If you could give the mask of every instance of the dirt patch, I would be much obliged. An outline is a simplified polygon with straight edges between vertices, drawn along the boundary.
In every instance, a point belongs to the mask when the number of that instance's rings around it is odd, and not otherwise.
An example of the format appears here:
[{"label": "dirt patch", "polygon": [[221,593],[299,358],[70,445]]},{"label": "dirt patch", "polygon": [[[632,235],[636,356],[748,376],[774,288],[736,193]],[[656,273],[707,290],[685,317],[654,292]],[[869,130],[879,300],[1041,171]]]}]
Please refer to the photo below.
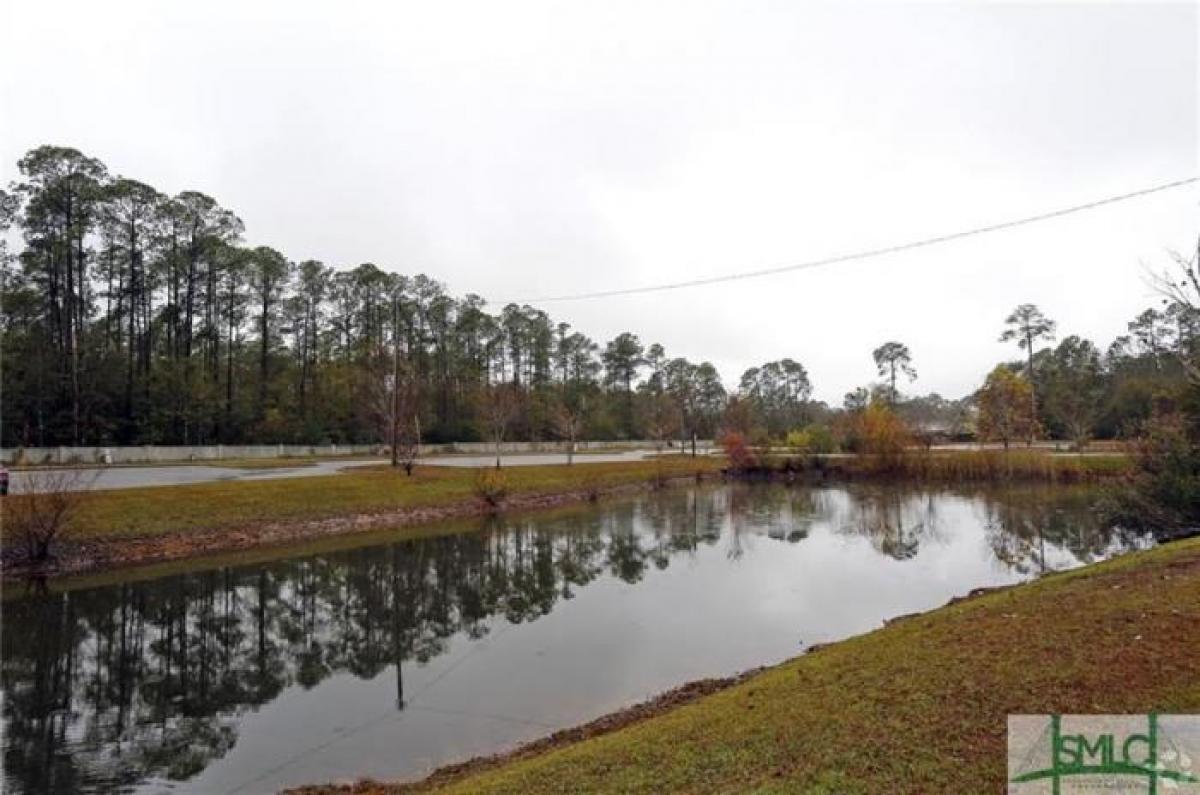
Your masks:
[{"label": "dirt patch", "polygon": [[766,668],[756,668],[731,677],[696,680],[665,692],[651,699],[616,712],[610,713],[588,723],[559,731],[506,752],[441,767],[422,780],[406,783],[381,782],[367,779],[348,784],[332,784],[308,786],[284,791],[293,795],[369,795],[376,793],[418,792],[442,786],[475,774],[627,727],[738,684],[762,672]]},{"label": "dirt patch", "polygon": [[[4,575],[30,579],[49,579],[250,549],[285,545],[322,538],[383,530],[486,515],[498,511],[479,500],[472,499],[445,505],[416,507],[311,520],[269,522],[242,527],[199,530],[140,537],[78,541],[67,539],[57,544],[51,561],[35,564],[28,559],[22,544],[9,544],[0,549],[0,570]],[[600,498],[651,491],[661,486],[652,482],[636,482],[600,489],[510,495],[502,504],[501,512],[535,511],[594,501]],[[671,483],[694,482],[694,477],[672,478]]]}]

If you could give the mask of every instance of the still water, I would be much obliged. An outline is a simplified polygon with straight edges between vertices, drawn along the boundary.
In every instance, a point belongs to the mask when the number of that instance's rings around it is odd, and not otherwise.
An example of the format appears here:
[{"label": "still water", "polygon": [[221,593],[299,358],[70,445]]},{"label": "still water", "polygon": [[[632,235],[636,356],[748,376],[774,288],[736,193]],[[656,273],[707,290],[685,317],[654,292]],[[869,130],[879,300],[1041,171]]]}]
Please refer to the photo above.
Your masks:
[{"label": "still water", "polygon": [[284,786],[369,776],[411,778],[451,761],[497,751],[592,718],[695,678],[727,675],[797,655],[807,647],[870,630],[891,616],[935,607],[976,587],[1017,582],[1044,570],[1082,565],[1149,542],[1102,527],[1088,492],[1075,490],[927,491],[875,486],[824,488],[738,485],[681,489],[557,514],[488,520],[470,531],[315,554],[47,594],[9,595],[3,606],[4,789],[8,792],[274,792]]}]

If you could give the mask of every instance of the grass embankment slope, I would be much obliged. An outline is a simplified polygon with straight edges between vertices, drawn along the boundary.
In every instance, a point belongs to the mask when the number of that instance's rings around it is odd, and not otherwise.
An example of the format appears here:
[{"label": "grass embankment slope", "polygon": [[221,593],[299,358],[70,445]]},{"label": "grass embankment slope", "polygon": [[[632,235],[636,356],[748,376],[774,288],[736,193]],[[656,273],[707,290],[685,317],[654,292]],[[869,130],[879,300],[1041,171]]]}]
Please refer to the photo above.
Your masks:
[{"label": "grass embankment slope", "polygon": [[[475,484],[479,469],[418,466],[411,477],[382,464],[333,475],[98,491],[85,495],[62,540],[72,542],[127,539],[225,529],[252,530],[263,523],[297,522],[369,515],[387,515],[453,506],[479,507]],[[681,457],[654,461],[506,467],[502,471],[508,502],[518,507],[531,498],[559,495],[582,497],[663,477],[672,478],[717,471],[721,464],[715,459]]]},{"label": "grass embankment slope", "polygon": [[[481,762],[438,775],[415,788],[464,792],[556,793],[570,791],[684,791],[846,793],[977,793],[1005,791],[1007,714],[1200,712],[1200,539],[1193,539],[970,599],[807,654],[722,691],[623,729],[498,763]],[[354,787],[359,792],[396,792],[407,788],[364,783]]]}]

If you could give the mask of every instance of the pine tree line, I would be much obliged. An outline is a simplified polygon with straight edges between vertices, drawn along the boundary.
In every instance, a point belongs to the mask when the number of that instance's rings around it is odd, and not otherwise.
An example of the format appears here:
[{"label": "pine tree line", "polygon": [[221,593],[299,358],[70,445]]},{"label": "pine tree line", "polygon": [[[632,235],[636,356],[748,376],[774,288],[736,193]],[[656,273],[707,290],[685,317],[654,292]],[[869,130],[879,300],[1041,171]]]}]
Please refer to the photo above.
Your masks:
[{"label": "pine tree line", "polygon": [[270,246],[243,246],[244,226],[235,213],[195,190],[169,197],[148,184],[111,174],[102,162],[71,148],[42,146],[18,161],[20,179],[0,195],[0,230],[19,229],[25,244],[18,254],[3,249],[3,421],[0,438],[5,447],[65,444],[358,443],[388,440],[385,427],[401,404],[427,442],[476,440],[487,435],[487,407],[502,397],[513,402],[508,439],[561,438],[564,415],[575,419],[579,438],[632,438],[654,433],[710,435],[726,395],[713,365],[667,357],[660,345],[644,346],[635,334],[623,333],[604,346],[534,307],[511,304],[492,314],[477,294],[456,298],[428,276],[396,274],[370,263],[340,270],[314,260],[293,261]]}]

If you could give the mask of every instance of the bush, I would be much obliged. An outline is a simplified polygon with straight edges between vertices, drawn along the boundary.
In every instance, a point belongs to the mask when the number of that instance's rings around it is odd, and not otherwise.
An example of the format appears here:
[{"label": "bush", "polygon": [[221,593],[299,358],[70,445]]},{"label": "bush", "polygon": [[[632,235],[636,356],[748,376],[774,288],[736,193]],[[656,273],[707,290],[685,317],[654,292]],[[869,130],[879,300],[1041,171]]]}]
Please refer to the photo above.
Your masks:
[{"label": "bush", "polygon": [[5,498],[4,509],[5,533],[21,540],[31,561],[42,562],[52,557],[53,546],[68,524],[95,476],[88,481],[79,470],[59,469],[45,469],[27,472],[21,492]]},{"label": "bush", "polygon": [[808,432],[805,430],[796,429],[789,432],[786,437],[785,442],[785,446],[791,450],[797,452],[809,452],[811,441]]},{"label": "bush", "polygon": [[508,493],[507,477],[503,470],[487,467],[478,469],[475,477],[474,490],[477,497],[487,506],[492,509],[497,509],[501,507]]},{"label": "bush", "polygon": [[758,464],[757,458],[747,441],[745,435],[736,431],[728,431],[721,436],[720,444],[729,460],[730,468],[736,471],[743,471],[754,469]]},{"label": "bush", "polygon": [[601,492],[601,483],[597,474],[592,471],[587,471],[578,478],[578,485],[579,489],[586,497],[589,502],[598,502]]},{"label": "bush", "polygon": [[876,401],[854,417],[853,428],[853,435],[856,440],[859,453],[870,457],[870,466],[881,471],[889,471],[899,467],[907,449],[913,442],[912,436],[906,424],[892,409],[882,402]]},{"label": "bush", "polygon": [[833,432],[829,427],[818,424],[811,424],[801,429],[794,429],[787,434],[785,441],[785,446],[795,453],[818,454],[827,454],[836,452],[837,444]]},{"label": "bush", "polygon": [[752,450],[767,451],[773,446],[773,440],[770,434],[766,428],[759,427],[752,430],[748,436],[748,445]]},{"label": "bush", "polygon": [[1123,486],[1112,494],[1107,511],[1110,519],[1129,529],[1153,532],[1160,537],[1179,537],[1200,532],[1200,449],[1198,429],[1189,423],[1190,413],[1172,411],[1154,415],[1143,425],[1143,433],[1134,446],[1135,470]]}]

